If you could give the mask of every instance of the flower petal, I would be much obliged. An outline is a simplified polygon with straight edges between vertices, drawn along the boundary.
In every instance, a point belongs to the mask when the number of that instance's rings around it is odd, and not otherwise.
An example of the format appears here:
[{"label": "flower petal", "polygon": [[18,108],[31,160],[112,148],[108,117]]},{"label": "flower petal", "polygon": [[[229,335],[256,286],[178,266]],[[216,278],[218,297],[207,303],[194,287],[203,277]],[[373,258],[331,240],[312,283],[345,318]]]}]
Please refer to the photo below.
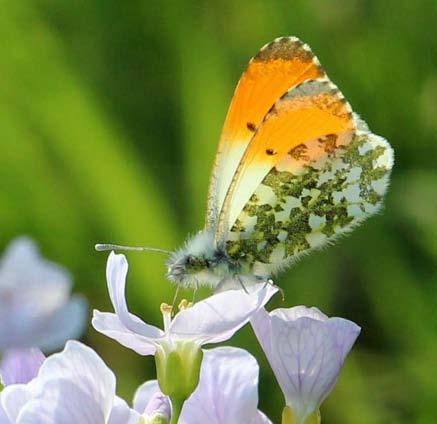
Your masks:
[{"label": "flower petal", "polygon": [[125,256],[121,254],[117,254],[111,252],[108,259],[106,274],[109,293],[114,309],[124,327],[134,333],[150,338],[157,338],[162,336],[162,331],[156,327],[145,323],[139,318],[128,312],[125,294],[126,277],[128,270],[128,264]]},{"label": "flower petal", "polygon": [[4,414],[7,416],[11,423],[16,423],[19,415],[23,407],[32,397],[32,391],[27,385],[21,384],[11,385],[5,388],[1,393],[1,401]]},{"label": "flower petal", "polygon": [[3,386],[7,386],[13,384],[23,384],[28,382],[35,378],[45,358],[41,351],[35,347],[30,349],[18,350],[9,350],[5,352],[2,360],[0,372]]},{"label": "flower petal", "polygon": [[230,338],[234,333],[248,322],[254,313],[264,306],[277,291],[273,286],[262,283],[250,288],[249,294],[242,290],[230,290],[216,294],[208,298],[197,303],[193,306],[178,313],[172,322],[169,331],[172,336],[183,338],[189,338],[196,341],[200,344],[221,342]]},{"label": "flower petal", "polygon": [[181,424],[232,424],[251,423],[258,414],[257,406],[258,402],[258,379],[259,367],[254,357],[242,349],[227,347],[223,347],[204,351],[204,358],[202,364],[199,385],[190,398],[185,402],[180,419]]},{"label": "flower petal", "polygon": [[289,308],[280,308],[276,309],[269,314],[273,317],[277,317],[285,321],[293,321],[299,318],[304,317],[311,318],[320,321],[324,321],[328,320],[328,316],[321,312],[318,308],[314,307],[308,307],[302,305]]},{"label": "flower petal", "polygon": [[140,415],[134,410],[130,408],[124,400],[116,396],[114,402],[109,419],[107,424],[137,424],[140,419]]},{"label": "flower petal", "polygon": [[[71,337],[70,327],[78,328],[79,324],[86,318],[68,319],[55,335],[55,329],[50,327],[55,327],[68,299],[71,286],[71,275],[61,267],[42,258],[39,254],[35,244],[28,238],[19,238],[12,242],[0,262],[0,349],[20,349],[38,346],[44,349],[46,339],[55,338],[55,346],[48,340],[48,349],[57,348],[65,343],[66,339]],[[77,329],[73,334],[78,335]]]},{"label": "flower petal", "polygon": [[134,409],[138,412],[142,414],[146,410],[147,406],[152,399],[156,394],[161,394],[160,388],[157,380],[151,380],[142,384],[136,391],[134,396],[133,405]]},{"label": "flower petal", "polygon": [[359,334],[360,328],[353,322],[340,318],[328,318],[315,308],[296,307],[285,310],[274,311],[270,315],[260,312],[252,321],[252,325],[273,370],[286,399],[287,405],[291,406],[298,416],[303,417],[317,410],[334,385],[346,357]]},{"label": "flower petal", "polygon": [[0,396],[0,424],[13,424],[10,420],[6,414],[6,412],[3,407],[1,403],[1,393]]},{"label": "flower petal", "polygon": [[133,405],[135,410],[140,413],[149,418],[157,415],[161,415],[169,420],[171,416],[171,405],[168,398],[161,392],[157,380],[151,380],[140,386],[135,393]]},{"label": "flower petal", "polygon": [[[156,345],[154,341],[146,337],[137,334],[127,329],[121,322],[117,314],[109,313],[103,313],[94,309],[93,315],[92,324],[95,329],[101,333],[115,340],[124,346],[135,351],[136,352],[141,355],[154,355],[156,350]],[[132,317],[134,320],[136,317]]]},{"label": "flower petal", "polygon": [[27,294],[29,290],[39,290],[39,307],[45,310],[54,309],[67,300],[71,286],[71,275],[62,267],[41,257],[38,251],[36,244],[28,237],[19,237],[11,242],[0,261],[0,288],[14,288],[19,289],[23,301],[30,300],[34,300]]},{"label": "flower petal", "polygon": [[43,350],[48,351],[52,351],[65,344],[66,340],[79,338],[86,326],[88,321],[88,305],[85,299],[81,296],[77,295],[72,297],[64,306],[46,320],[44,327],[39,329],[38,339],[34,342]]},{"label": "flower petal", "polygon": [[[75,396],[74,400],[84,402],[90,407],[95,404],[99,411],[93,412],[93,416],[101,416],[106,420],[109,416],[115,396],[115,376],[98,355],[90,348],[78,342],[69,341],[62,352],[48,357],[40,368],[38,378],[34,381],[38,386],[42,403],[47,402],[53,402],[53,397],[62,400],[59,413],[62,414],[63,403],[68,405],[69,400],[68,393],[70,389]],[[60,420],[56,423],[65,421]]]},{"label": "flower petal", "polygon": [[72,381],[62,378],[58,378],[50,381],[46,381],[39,395],[25,404],[21,411],[16,422],[18,424],[75,424],[79,423],[84,424],[106,423],[106,412],[102,406],[98,404],[98,399],[93,397]]},{"label": "flower petal", "polygon": [[273,424],[271,420],[263,413],[260,411],[259,410],[256,416],[251,423],[252,424]]}]

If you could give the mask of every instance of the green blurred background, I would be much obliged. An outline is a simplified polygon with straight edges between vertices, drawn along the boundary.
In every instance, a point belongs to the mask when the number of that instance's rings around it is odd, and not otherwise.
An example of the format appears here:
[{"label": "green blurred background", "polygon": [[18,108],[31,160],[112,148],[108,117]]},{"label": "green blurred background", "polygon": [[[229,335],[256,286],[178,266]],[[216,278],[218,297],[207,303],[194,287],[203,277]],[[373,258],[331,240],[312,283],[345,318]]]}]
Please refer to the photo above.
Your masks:
[{"label": "green blurred background", "polygon": [[[75,291],[85,293],[92,309],[110,310],[104,278],[106,254],[93,252],[94,242],[112,242],[174,249],[203,225],[208,178],[221,128],[232,91],[247,62],[263,44],[280,35],[297,35],[310,44],[329,74],[375,133],[385,136],[395,148],[396,164],[384,210],[335,246],[309,256],[276,280],[285,289],[287,307],[297,304],[316,305],[326,313],[351,318],[363,327],[362,334],[346,365],[337,386],[322,409],[324,424],[437,423],[437,165],[437,2],[433,0],[410,1],[308,0],[295,1],[225,0],[213,2],[204,0],[177,1],[51,0],[2,0],[0,18],[0,207],[1,248],[17,235],[28,234],[37,240],[46,256],[67,266],[75,275]],[[151,323],[160,324],[159,303],[171,300],[174,290],[164,277],[164,260],[160,255],[131,253],[128,295],[131,309]],[[138,384],[154,375],[153,358],[141,357],[98,334],[90,326],[84,340],[95,348],[117,374],[119,394],[129,400]],[[262,363],[260,407],[277,423],[282,405],[281,393],[248,327],[231,341],[252,351]],[[270,306],[283,305],[279,299]]]}]

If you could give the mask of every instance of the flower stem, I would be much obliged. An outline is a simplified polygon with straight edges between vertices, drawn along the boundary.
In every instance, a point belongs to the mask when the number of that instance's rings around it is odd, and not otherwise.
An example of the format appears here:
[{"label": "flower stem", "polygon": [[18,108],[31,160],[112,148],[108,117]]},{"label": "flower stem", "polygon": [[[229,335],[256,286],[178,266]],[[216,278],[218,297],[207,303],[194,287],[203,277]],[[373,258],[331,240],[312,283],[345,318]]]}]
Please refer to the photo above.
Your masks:
[{"label": "flower stem", "polygon": [[170,424],[177,424],[180,416],[185,399],[181,399],[172,397],[171,400],[172,408],[172,412]]}]

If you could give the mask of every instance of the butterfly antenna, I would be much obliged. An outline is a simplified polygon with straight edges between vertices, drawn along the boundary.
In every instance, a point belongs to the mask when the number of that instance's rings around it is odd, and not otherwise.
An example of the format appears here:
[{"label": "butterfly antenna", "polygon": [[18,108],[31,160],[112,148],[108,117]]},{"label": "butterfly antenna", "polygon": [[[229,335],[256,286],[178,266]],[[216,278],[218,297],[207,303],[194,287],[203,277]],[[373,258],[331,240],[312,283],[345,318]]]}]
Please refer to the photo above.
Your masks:
[{"label": "butterfly antenna", "polygon": [[173,252],[171,252],[167,250],[157,248],[141,247],[134,247],[112,244],[96,244],[95,246],[95,250],[98,251],[122,250],[127,251],[138,251],[153,252],[160,253],[168,255],[169,255]]}]

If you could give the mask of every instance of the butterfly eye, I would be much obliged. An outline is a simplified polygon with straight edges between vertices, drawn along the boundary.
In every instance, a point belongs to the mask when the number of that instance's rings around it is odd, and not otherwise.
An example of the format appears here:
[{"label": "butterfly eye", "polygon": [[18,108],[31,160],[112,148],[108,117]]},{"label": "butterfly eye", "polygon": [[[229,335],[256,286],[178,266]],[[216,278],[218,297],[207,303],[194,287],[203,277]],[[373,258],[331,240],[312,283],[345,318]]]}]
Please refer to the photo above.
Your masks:
[{"label": "butterfly eye", "polygon": [[276,155],[277,153],[274,149],[268,148],[270,149],[266,149],[266,154],[270,156]]}]

